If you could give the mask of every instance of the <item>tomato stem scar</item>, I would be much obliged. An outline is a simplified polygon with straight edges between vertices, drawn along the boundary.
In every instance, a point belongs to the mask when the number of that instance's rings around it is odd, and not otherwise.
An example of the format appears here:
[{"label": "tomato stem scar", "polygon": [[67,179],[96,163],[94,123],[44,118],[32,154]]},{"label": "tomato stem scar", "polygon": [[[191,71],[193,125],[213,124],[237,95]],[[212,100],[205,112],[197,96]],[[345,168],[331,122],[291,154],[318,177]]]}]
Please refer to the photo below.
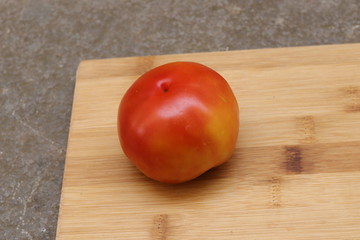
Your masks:
[{"label": "tomato stem scar", "polygon": [[164,82],[160,84],[160,88],[164,91],[162,92],[166,92],[164,93],[168,92],[169,88],[169,83],[168,82]]}]

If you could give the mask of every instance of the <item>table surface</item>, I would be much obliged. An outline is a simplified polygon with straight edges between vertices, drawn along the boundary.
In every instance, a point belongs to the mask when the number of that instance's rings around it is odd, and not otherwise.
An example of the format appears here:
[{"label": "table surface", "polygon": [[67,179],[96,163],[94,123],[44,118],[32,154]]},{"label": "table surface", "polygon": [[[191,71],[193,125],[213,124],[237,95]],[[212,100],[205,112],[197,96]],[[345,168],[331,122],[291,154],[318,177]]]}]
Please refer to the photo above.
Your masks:
[{"label": "table surface", "polygon": [[0,175],[0,239],[55,239],[55,234],[71,110],[76,69],[81,60],[118,57],[232,50],[343,43],[360,42],[360,2],[355,0],[330,0],[301,2],[293,0],[245,1],[234,1],[226,0],[199,2],[194,0],[180,1],[117,1],[113,0],[101,1],[68,1],[20,0],[8,1],[0,1]]}]

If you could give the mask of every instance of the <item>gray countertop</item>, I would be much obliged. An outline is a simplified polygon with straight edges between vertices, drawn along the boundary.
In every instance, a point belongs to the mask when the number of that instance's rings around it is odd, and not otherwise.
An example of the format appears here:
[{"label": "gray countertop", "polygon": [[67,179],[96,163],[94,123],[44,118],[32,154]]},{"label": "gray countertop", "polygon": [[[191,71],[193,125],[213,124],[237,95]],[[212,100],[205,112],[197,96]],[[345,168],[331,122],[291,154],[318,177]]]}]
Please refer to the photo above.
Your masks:
[{"label": "gray countertop", "polygon": [[294,46],[360,42],[360,0],[311,0],[307,1],[295,0],[233,1],[229,0],[209,1],[202,0],[166,1],[146,1],[142,0],[126,1],[64,0],[60,1],[30,0],[0,0],[0,183],[0,239],[55,239],[55,234],[71,110],[76,69],[81,60],[88,59],[198,52]]}]

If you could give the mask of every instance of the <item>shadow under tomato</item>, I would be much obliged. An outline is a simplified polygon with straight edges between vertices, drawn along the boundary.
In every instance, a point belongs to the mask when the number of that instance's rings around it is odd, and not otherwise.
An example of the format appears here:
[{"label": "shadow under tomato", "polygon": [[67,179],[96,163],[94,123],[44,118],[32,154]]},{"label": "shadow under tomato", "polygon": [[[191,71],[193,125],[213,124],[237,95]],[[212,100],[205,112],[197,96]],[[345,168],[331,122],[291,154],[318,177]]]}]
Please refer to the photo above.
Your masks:
[{"label": "shadow under tomato", "polygon": [[174,202],[182,202],[186,200],[199,201],[204,198],[217,194],[224,191],[224,185],[232,179],[237,180],[233,177],[236,172],[235,162],[230,159],[230,160],[219,166],[211,169],[206,172],[198,177],[190,181],[184,183],[176,184],[175,185],[162,183],[154,181],[155,180],[148,179],[146,186],[151,189],[150,192],[157,195],[157,197],[162,197]]}]

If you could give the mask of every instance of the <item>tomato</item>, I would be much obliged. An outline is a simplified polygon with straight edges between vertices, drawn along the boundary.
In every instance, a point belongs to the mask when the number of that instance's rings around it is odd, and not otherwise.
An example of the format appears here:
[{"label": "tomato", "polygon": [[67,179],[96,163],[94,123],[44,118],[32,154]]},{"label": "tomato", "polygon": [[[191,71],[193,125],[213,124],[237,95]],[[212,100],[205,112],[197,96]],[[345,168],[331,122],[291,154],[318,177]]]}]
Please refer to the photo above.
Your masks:
[{"label": "tomato", "polygon": [[118,114],[118,134],[123,151],[138,169],[147,176],[157,181],[174,184],[184,182],[195,178],[210,169],[223,163],[231,157],[236,144],[239,127],[239,111],[236,99],[227,81],[215,71],[201,64],[193,62],[173,62],[155,68],[140,76],[127,91],[120,102]]}]

